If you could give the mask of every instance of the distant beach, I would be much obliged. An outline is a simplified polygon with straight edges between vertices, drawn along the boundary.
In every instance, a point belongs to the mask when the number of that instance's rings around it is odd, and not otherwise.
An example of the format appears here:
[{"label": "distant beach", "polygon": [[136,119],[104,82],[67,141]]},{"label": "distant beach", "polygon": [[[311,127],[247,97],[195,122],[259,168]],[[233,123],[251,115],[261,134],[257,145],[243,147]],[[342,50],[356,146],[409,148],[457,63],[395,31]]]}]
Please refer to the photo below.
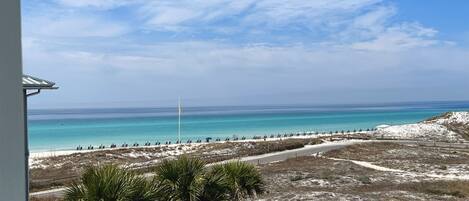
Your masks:
[{"label": "distant beach", "polygon": [[[203,140],[207,137],[224,139],[227,137],[250,138],[254,136],[274,135],[299,132],[328,132],[332,131],[368,129],[384,124],[392,125],[399,124],[414,123],[450,110],[469,110],[469,102],[433,102],[425,103],[381,104],[357,105],[303,106],[237,106],[215,107],[185,107],[182,118],[181,142]],[[33,110],[29,111],[30,145],[31,152],[70,151],[80,145],[85,149],[90,145],[97,147],[102,144],[108,147],[113,143],[119,146],[124,143],[131,145],[136,142],[142,145],[148,142],[152,143],[170,141],[175,144],[177,137],[177,108],[118,108],[116,109],[63,109]]]}]

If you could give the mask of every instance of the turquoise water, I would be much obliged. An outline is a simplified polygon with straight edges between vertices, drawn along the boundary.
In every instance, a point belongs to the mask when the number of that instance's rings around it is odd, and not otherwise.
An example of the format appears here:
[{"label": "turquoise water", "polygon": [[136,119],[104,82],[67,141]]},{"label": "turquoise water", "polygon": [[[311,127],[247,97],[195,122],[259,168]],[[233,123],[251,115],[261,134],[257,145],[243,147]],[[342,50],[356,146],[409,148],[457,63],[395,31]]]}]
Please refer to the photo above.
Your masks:
[{"label": "turquoise water", "polygon": [[[190,107],[184,108],[182,119],[182,131],[181,136],[183,141],[202,139],[206,137],[221,138],[237,136],[250,138],[255,135],[265,135],[307,131],[328,131],[362,129],[372,128],[381,124],[400,124],[417,122],[447,111],[469,110],[469,102],[440,102],[434,103],[379,104],[369,105],[340,105],[318,106],[273,106],[263,107],[259,106],[219,107]],[[79,145],[84,146],[92,145],[97,146],[101,144],[108,146],[112,143],[119,145],[125,142],[129,144],[151,142],[170,140],[174,143],[177,139],[177,108],[119,108],[115,109],[72,109],[50,110],[29,110],[29,136],[30,148],[32,152],[51,150],[73,149]]]}]

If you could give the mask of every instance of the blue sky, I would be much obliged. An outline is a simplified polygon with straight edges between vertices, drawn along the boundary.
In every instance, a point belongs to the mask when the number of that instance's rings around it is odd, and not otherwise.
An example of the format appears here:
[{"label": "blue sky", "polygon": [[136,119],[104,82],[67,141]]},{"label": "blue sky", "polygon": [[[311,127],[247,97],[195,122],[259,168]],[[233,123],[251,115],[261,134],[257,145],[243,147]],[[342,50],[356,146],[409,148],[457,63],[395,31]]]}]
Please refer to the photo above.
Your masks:
[{"label": "blue sky", "polygon": [[24,72],[57,82],[61,88],[57,91],[44,93],[31,99],[31,108],[174,106],[180,96],[187,105],[234,105],[356,103],[446,100],[468,100],[469,72],[469,25],[465,20],[469,19],[469,1],[455,0],[450,3],[436,0],[416,1],[398,0],[317,0],[313,1],[297,0],[239,0],[235,1],[213,0],[190,0],[185,1],[165,0],[156,1],[134,0],[22,0],[23,29],[23,54]]}]

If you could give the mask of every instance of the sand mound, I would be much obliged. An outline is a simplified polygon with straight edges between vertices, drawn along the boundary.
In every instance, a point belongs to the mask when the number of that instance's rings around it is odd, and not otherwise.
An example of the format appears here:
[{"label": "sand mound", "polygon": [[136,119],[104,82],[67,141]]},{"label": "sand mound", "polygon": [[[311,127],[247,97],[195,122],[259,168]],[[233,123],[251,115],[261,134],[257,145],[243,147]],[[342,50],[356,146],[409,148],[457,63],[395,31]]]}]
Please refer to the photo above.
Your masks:
[{"label": "sand mound", "polygon": [[440,116],[434,117],[425,121],[419,123],[393,126],[385,127],[377,130],[375,135],[386,137],[393,137],[411,139],[438,140],[436,141],[462,141],[469,136],[469,112],[450,112],[444,114]]}]

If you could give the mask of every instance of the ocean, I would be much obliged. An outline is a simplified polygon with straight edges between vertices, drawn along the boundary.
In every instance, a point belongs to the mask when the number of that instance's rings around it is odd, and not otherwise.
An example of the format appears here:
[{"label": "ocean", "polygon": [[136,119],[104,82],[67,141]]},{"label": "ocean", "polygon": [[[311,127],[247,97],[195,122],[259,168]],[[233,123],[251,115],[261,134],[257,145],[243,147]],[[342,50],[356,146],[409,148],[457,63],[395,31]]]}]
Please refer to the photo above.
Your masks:
[{"label": "ocean", "polygon": [[[449,111],[469,111],[469,102],[426,102],[424,103],[374,104],[360,105],[322,105],[310,106],[306,105],[286,106],[235,106],[213,107],[183,107],[181,123],[181,138],[184,143],[189,139],[195,141],[199,139],[203,140],[207,137],[218,138],[223,138],[236,136],[249,138],[266,135],[308,131],[314,131],[323,132],[373,128],[379,125],[386,124],[392,125],[418,122],[439,114]],[[147,142],[164,142],[170,140],[174,143],[177,139],[177,131],[178,123],[177,108],[107,108],[105,109],[45,109],[28,111],[29,137],[29,144],[31,152],[75,149],[79,145],[86,147],[90,145],[97,146],[102,144],[108,147],[113,143],[119,145],[126,143],[130,145],[136,142],[140,144]]]}]

